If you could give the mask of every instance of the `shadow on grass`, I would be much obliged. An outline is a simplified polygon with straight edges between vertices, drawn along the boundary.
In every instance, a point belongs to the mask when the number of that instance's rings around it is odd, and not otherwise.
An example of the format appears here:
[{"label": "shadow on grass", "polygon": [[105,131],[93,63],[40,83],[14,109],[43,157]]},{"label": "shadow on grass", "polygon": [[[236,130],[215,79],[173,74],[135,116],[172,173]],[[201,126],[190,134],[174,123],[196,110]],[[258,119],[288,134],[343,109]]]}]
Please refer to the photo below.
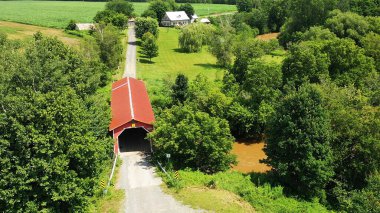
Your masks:
[{"label": "shadow on grass", "polygon": [[174,52],[178,53],[191,54],[186,52],[180,48],[176,48],[171,50],[175,51]]},{"label": "shadow on grass", "polygon": [[144,64],[154,64],[155,62],[148,60],[150,59],[144,58],[140,58],[139,61],[140,62]]},{"label": "shadow on grass", "polygon": [[215,64],[208,63],[205,63],[201,64],[195,64],[193,65],[197,66],[207,69],[216,69],[221,68],[221,67]]}]

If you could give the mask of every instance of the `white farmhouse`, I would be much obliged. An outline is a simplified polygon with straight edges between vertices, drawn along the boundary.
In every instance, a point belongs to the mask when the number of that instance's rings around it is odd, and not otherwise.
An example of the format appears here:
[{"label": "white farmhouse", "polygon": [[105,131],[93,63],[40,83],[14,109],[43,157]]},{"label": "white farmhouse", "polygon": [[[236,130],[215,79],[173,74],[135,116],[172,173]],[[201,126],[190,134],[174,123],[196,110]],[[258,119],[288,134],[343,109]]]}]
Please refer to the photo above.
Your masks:
[{"label": "white farmhouse", "polygon": [[180,26],[190,24],[191,20],[190,19],[184,11],[174,11],[170,12],[167,12],[161,21],[161,25],[164,26]]},{"label": "white farmhouse", "polygon": [[80,30],[78,31],[87,30],[91,30],[95,29],[95,25],[92,23],[76,23],[75,26],[75,30]]}]

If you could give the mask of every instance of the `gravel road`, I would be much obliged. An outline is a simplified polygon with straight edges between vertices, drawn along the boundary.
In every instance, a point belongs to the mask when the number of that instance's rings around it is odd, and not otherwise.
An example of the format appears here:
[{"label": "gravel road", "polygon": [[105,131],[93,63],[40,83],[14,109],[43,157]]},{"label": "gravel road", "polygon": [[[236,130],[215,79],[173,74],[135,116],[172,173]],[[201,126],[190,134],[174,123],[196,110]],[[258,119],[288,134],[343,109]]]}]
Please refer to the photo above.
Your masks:
[{"label": "gravel road", "polygon": [[123,78],[127,77],[131,77],[136,78],[136,42],[135,31],[134,26],[130,26],[128,30],[128,43],[126,55],[126,62],[124,71]]},{"label": "gravel road", "polygon": [[126,199],[123,206],[123,211],[130,213],[179,213],[202,212],[198,210],[194,210],[189,207],[182,204],[169,195],[165,194],[159,186],[162,182],[160,178],[156,176],[154,167],[148,163],[144,154],[140,152],[126,152],[120,154],[120,157],[123,162],[120,171],[120,177],[116,185],[117,188],[124,189],[126,190]]}]

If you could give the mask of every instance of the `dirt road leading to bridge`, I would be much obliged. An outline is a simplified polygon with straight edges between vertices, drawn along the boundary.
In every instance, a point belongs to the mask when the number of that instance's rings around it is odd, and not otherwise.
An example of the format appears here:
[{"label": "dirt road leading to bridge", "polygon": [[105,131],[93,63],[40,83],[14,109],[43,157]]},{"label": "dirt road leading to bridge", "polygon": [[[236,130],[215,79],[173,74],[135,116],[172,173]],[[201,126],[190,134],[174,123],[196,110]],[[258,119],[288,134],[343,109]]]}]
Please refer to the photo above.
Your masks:
[{"label": "dirt road leading to bridge", "polygon": [[123,211],[130,213],[173,213],[178,213],[203,212],[198,210],[194,210],[189,207],[184,205],[177,201],[171,196],[164,193],[160,187],[162,182],[160,178],[156,176],[155,169],[146,159],[143,153],[139,152],[126,152],[120,154],[120,157],[123,162],[119,172],[120,172],[120,177],[116,185],[117,188],[124,189],[126,190],[126,199],[123,205]]}]

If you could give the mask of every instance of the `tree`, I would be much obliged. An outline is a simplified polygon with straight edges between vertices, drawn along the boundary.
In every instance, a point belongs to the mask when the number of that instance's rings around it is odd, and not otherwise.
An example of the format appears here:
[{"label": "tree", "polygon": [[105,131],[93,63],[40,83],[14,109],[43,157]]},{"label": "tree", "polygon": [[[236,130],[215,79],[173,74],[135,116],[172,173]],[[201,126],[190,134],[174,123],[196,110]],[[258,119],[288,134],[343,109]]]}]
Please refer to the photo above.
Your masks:
[{"label": "tree", "polygon": [[252,10],[253,6],[253,1],[251,0],[237,0],[236,3],[237,8],[238,12],[250,12]]},{"label": "tree", "polygon": [[183,103],[187,99],[188,95],[188,78],[183,74],[178,74],[176,78],[175,83],[172,87],[172,98],[174,102]]},{"label": "tree", "polygon": [[311,27],[310,29],[303,33],[301,37],[301,41],[321,41],[332,40],[337,38],[337,36],[328,29],[318,26],[314,27]]},{"label": "tree", "polygon": [[113,69],[117,68],[122,57],[122,52],[123,48],[120,39],[119,32],[117,28],[111,25],[100,25],[95,29],[97,29],[94,35],[95,38],[99,46],[100,52],[100,58],[102,62],[106,64],[109,68]]},{"label": "tree", "polygon": [[94,20],[97,23],[107,24],[111,24],[119,28],[119,29],[123,29],[127,27],[128,25],[128,17],[121,13],[118,13],[112,10],[103,10],[105,11],[100,11],[95,15]]},{"label": "tree", "polygon": [[158,36],[159,31],[158,28],[158,24],[157,20],[154,19],[149,17],[145,18],[143,18],[138,17],[135,21],[135,27],[136,37],[138,38],[142,38],[145,33],[149,32],[152,34],[157,38]]},{"label": "tree", "polygon": [[361,38],[367,34],[370,28],[369,24],[365,18],[357,14],[350,12],[343,13],[338,10],[335,10],[329,14],[330,18],[327,19],[325,25],[326,28],[330,29],[330,31],[334,33],[340,38],[350,38],[354,40],[357,44],[361,44],[360,43]]},{"label": "tree", "polygon": [[209,46],[209,50],[213,56],[214,55],[217,59],[217,64],[222,67],[227,68],[231,65],[233,55],[232,52],[233,49],[231,44],[233,41],[233,35],[231,34],[231,30],[233,30],[229,27],[227,26],[223,28],[216,31],[213,35]]},{"label": "tree", "polygon": [[149,58],[150,62],[153,57],[157,57],[158,55],[158,46],[156,42],[156,38],[149,32],[148,32],[144,34],[142,38],[141,49],[142,47],[142,53]]},{"label": "tree", "polygon": [[360,43],[362,44],[365,51],[365,55],[366,55],[373,58],[375,62],[376,69],[379,71],[380,71],[380,35],[375,33],[372,33],[372,32],[363,37]]},{"label": "tree", "polygon": [[288,4],[289,1],[285,0],[276,0],[278,1],[273,1],[273,3],[268,11],[268,26],[270,30],[275,32],[279,32],[284,23],[285,23],[286,19],[289,15],[289,11],[287,10]]},{"label": "tree", "polygon": [[335,39],[327,42],[323,50],[328,56],[330,60],[329,71],[330,76],[338,85],[342,86],[346,85],[353,84],[357,87],[362,87],[364,79],[372,72],[375,70],[374,65],[373,59],[364,55],[364,50],[358,47],[353,40],[349,39]]},{"label": "tree", "polygon": [[324,79],[329,78],[329,72],[330,60],[327,54],[322,51],[323,45],[315,42],[301,42],[300,44],[294,45],[290,48],[290,53],[284,61],[282,68],[283,74],[283,83],[297,88],[303,84],[307,82],[314,83],[318,83]]},{"label": "tree", "polygon": [[111,10],[116,12],[119,13],[123,14],[129,18],[133,16],[134,9],[133,4],[125,0],[112,0],[108,2],[107,1],[105,8],[106,6],[106,10]]},{"label": "tree", "polygon": [[268,138],[264,150],[268,157],[264,162],[271,166],[273,171],[278,177],[280,182],[284,184],[285,188],[292,192],[307,198],[319,197],[324,200],[324,188],[333,175],[332,156],[330,145],[332,137],[330,122],[327,111],[323,107],[323,100],[320,91],[311,85],[304,85],[298,90],[287,95],[276,111],[274,116],[271,120],[267,134]]},{"label": "tree", "polygon": [[186,4],[181,4],[179,8],[177,9],[180,11],[185,11],[185,12],[190,19],[192,18],[192,17],[195,13],[195,11],[193,7],[190,3],[184,3]]},{"label": "tree", "polygon": [[[148,12],[144,12],[144,14],[150,16],[148,17],[156,18],[156,19],[158,22],[159,23],[165,15],[166,12],[169,11],[175,11],[177,10],[177,6],[174,0],[165,0],[167,1],[159,0],[152,0],[154,1],[150,1],[149,6],[147,10]],[[153,13],[154,11],[154,15]]]},{"label": "tree", "polygon": [[74,20],[70,20],[69,24],[66,26],[65,30],[75,30],[76,28],[76,21]]},{"label": "tree", "polygon": [[229,126],[226,120],[212,117],[206,113],[193,110],[190,106],[174,106],[173,108],[164,110],[159,118],[156,120],[154,132],[149,133],[148,137],[152,139],[156,157],[164,161],[166,153],[171,153],[171,161],[175,169],[191,168],[197,170],[208,173],[213,173],[227,170],[234,161],[234,156],[230,154],[233,140],[229,130]]},{"label": "tree", "polygon": [[306,0],[291,0],[289,4],[289,17],[283,27],[280,34],[279,38],[280,42],[283,46],[287,46],[288,42],[293,42],[297,40],[296,32],[302,32],[306,31],[309,27],[317,25],[322,25],[327,17],[328,17],[328,13],[336,7],[336,0],[312,0],[314,1]]},{"label": "tree", "polygon": [[213,26],[211,25],[207,25],[200,23],[196,23],[189,25],[182,28],[180,33],[179,36],[179,44],[180,48],[186,52],[199,52],[202,50],[202,46],[210,43],[210,38],[215,30]]}]

